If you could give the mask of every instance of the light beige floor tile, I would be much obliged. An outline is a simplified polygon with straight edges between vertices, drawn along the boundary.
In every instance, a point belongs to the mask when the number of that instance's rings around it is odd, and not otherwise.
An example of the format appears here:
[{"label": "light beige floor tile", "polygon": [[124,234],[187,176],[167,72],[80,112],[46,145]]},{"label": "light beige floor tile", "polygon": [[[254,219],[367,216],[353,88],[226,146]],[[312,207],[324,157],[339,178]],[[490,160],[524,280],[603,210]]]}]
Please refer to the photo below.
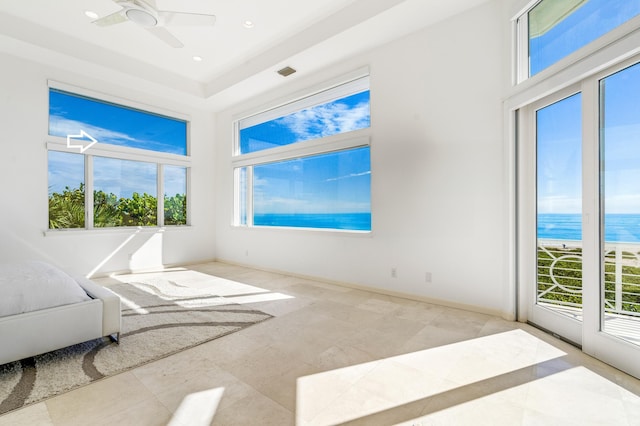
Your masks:
[{"label": "light beige floor tile", "polygon": [[319,300],[308,306],[305,310],[305,312],[317,314],[326,316],[360,326],[367,326],[384,317],[384,314],[373,312],[369,310],[359,309],[351,305],[341,302],[330,300]]},{"label": "light beige floor tile", "polygon": [[92,419],[108,413],[124,411],[132,406],[156,398],[130,371],[101,380],[89,385],[58,396],[46,401],[47,407],[51,418],[55,424],[90,424]]},{"label": "light beige floor tile", "polygon": [[[525,412],[522,424],[524,426],[547,426],[551,425],[574,426],[607,426],[613,423],[603,423],[599,420],[594,419],[593,421],[569,417],[560,418],[545,412],[527,409]],[[634,426],[634,423],[624,422],[626,423],[616,424],[616,426]]]},{"label": "light beige floor tile", "polygon": [[402,350],[406,353],[431,348],[449,345],[475,338],[477,336],[475,332],[466,329],[456,330],[445,330],[433,325],[426,325],[416,334],[402,344]]},{"label": "light beige floor tile", "polygon": [[427,324],[432,321],[445,311],[445,308],[430,304],[417,302],[415,305],[406,305],[402,306],[396,311],[395,315],[399,318]]},{"label": "light beige floor tile", "polygon": [[314,300],[304,297],[296,296],[292,296],[285,291],[273,293],[274,299],[259,301],[255,301],[251,303],[244,303],[245,305],[272,315],[278,317],[301,310],[313,303]]},{"label": "light beige floor tile", "polygon": [[320,353],[314,358],[308,361],[313,365],[317,367],[320,371],[327,371],[355,365],[370,362],[375,360],[375,358],[369,354],[361,350],[349,345],[344,345],[337,344]]},{"label": "light beige floor tile", "polygon": [[367,325],[366,327],[376,330],[381,333],[391,334],[407,340],[415,336],[419,332],[423,330],[425,326],[422,322],[400,318],[393,314],[387,314],[381,318]]},{"label": "light beige floor tile", "polygon": [[294,413],[297,408],[297,382],[300,377],[304,377],[312,374],[317,373],[317,369],[310,365],[306,364],[297,364],[291,366],[282,374],[258,381],[250,380],[252,387],[261,393],[290,411]]},{"label": "light beige floor tile", "polygon": [[223,407],[238,400],[238,393],[242,396],[243,384],[236,378],[229,373],[215,365],[213,361],[198,352],[185,351],[173,356],[148,364],[133,371],[133,373],[158,399],[170,412],[174,412],[185,398],[192,394],[209,391],[213,389],[222,389],[221,405]]},{"label": "light beige floor tile", "polygon": [[521,328],[519,323],[512,321],[508,321],[501,318],[490,318],[484,325],[479,332],[479,336],[483,336],[501,333]]},{"label": "light beige floor tile", "polygon": [[325,299],[349,305],[354,307],[361,303],[363,303],[372,297],[372,293],[366,291],[355,289],[350,289],[349,291],[342,293],[327,294]]},{"label": "light beige floor tile", "polygon": [[78,424],[97,426],[110,426],[114,425],[125,426],[164,426],[170,421],[171,415],[169,411],[156,398],[148,399],[121,411],[104,412],[98,416],[92,419],[82,419]]},{"label": "light beige floor tile", "polygon": [[331,425],[340,424],[383,411],[393,407],[392,403],[366,390],[356,386],[352,386],[343,393],[339,394],[330,404],[330,408],[323,410],[310,420],[302,417],[297,417],[298,424],[303,425]]},{"label": "light beige floor tile", "polygon": [[406,338],[398,338],[392,335],[380,333],[373,329],[367,328],[357,332],[350,337],[337,342],[337,345],[343,347],[349,346],[365,353],[369,356],[375,359],[385,358],[391,356],[396,355],[398,347],[406,342]]},{"label": "light beige floor tile", "polygon": [[352,385],[366,391],[390,403],[391,407],[403,406],[414,401],[423,400],[456,387],[455,383],[436,375],[430,374],[421,369],[413,368],[395,361],[397,357],[378,362],[377,366]]},{"label": "light beige floor tile", "polygon": [[378,295],[372,295],[370,298],[360,303],[355,306],[356,308],[370,311],[383,314],[391,314],[401,309],[401,305],[393,301],[383,299],[379,297],[375,297]]},{"label": "light beige floor tile", "polygon": [[257,424],[261,426],[283,426],[294,425],[294,417],[293,413],[265,396],[254,390],[252,394],[240,400],[224,409],[217,411],[214,417],[212,425],[229,426],[244,426]]},{"label": "light beige floor tile", "polygon": [[[209,359],[218,365],[231,362],[236,358],[244,355],[261,351],[268,344],[260,342],[256,339],[241,332],[236,332],[197,346],[189,351],[196,356],[200,355]],[[259,324],[251,327],[259,327]]]},{"label": "light beige floor tile", "polygon": [[483,398],[469,401],[461,404],[452,405],[448,408],[399,424],[413,426],[417,425],[424,426],[447,426],[451,425],[468,426],[477,426],[518,425],[522,424],[525,414],[525,409],[518,406],[506,403],[502,400],[497,400],[494,398]]},{"label": "light beige floor tile", "polygon": [[491,320],[491,316],[483,314],[454,309],[446,309],[429,324],[441,329],[456,332],[468,332],[474,336],[478,336],[487,323]]},{"label": "light beige floor tile", "polygon": [[555,419],[556,423],[580,421],[584,424],[624,424],[628,421],[624,405],[620,398],[620,388],[613,383],[583,367],[575,367],[532,382],[528,386],[528,395],[525,408],[535,412],[544,413],[545,417]]},{"label": "light beige floor tile", "polygon": [[34,404],[18,410],[16,410],[7,414],[0,416],[0,426],[30,426],[34,425],[49,426],[54,425],[54,424],[50,417],[45,402]]},{"label": "light beige floor tile", "polygon": [[214,374],[212,373],[189,377],[182,383],[176,386],[161,388],[153,392],[157,398],[170,412],[175,413],[187,401],[195,395],[211,393],[213,392],[218,399],[216,402],[216,409],[221,410],[244,398],[252,392],[253,388],[229,373],[221,371]]}]

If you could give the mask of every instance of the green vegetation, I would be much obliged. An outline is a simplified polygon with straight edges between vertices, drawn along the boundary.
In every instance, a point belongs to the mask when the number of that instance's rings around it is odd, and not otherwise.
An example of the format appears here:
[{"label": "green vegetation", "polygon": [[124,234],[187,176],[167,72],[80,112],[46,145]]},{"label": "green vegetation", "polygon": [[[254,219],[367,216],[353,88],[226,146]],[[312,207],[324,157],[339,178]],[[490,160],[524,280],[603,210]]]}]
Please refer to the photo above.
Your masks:
[{"label": "green vegetation", "polygon": [[[582,306],[582,248],[538,247],[538,294],[540,298],[550,303],[555,303],[565,306]],[[631,312],[640,312],[640,268],[639,264],[640,254],[623,251],[622,256],[622,311]],[[605,256],[605,269],[604,273],[606,310],[612,310],[615,306],[615,252],[607,252]],[[551,279],[552,274],[556,282]]]},{"label": "green vegetation", "polygon": [[164,202],[164,221],[165,225],[182,225],[186,224],[187,199],[185,194],[176,194],[175,196],[169,197],[165,195]]},{"label": "green vegetation", "polygon": [[49,196],[49,229],[66,228],[85,228],[84,188],[84,184],[81,183],[79,188],[75,189],[70,189],[67,185],[62,193],[54,193]]},{"label": "green vegetation", "polygon": [[[544,248],[538,247],[538,294],[547,301],[558,301],[560,305],[581,306],[582,302],[582,272],[581,249],[563,249],[552,247],[546,247]],[[552,274],[559,287],[552,280]],[[557,258],[562,259],[554,263]]]},{"label": "green vegetation", "polygon": [[[146,193],[142,194],[134,192],[131,198],[119,198],[113,193],[108,194],[102,191],[94,191],[94,227],[142,226],[157,226],[157,197]],[[66,187],[61,193],[54,192],[49,197],[49,229],[80,228],[85,228],[85,189],[83,183],[77,188]],[[177,194],[173,196],[164,196],[165,225],[186,225],[186,194]]]}]

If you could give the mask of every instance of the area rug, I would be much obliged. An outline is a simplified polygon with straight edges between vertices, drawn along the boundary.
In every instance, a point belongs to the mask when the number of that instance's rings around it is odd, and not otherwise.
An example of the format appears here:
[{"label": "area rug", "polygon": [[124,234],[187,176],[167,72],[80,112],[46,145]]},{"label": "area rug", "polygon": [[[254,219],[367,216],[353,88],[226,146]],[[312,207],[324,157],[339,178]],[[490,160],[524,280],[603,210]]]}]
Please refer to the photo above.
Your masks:
[{"label": "area rug", "polygon": [[122,298],[122,331],[119,345],[107,339],[98,339],[0,366],[0,415],[79,387],[108,376],[116,374],[226,335],[271,318],[269,314],[240,305],[231,303],[223,297],[211,293],[213,288],[192,288],[168,280],[156,279],[143,282],[117,284],[109,287]]}]

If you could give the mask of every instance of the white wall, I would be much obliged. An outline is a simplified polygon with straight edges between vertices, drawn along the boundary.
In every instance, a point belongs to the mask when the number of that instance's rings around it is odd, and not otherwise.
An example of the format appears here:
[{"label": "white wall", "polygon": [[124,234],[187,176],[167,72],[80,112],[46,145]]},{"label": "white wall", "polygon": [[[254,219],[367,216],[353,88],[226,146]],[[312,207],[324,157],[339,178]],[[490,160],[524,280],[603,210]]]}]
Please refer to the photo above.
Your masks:
[{"label": "white wall", "polygon": [[[249,110],[283,99],[283,91],[266,95],[218,114],[216,128],[216,255],[222,260],[445,301],[512,317],[513,304],[507,250],[508,182],[504,154],[502,96],[508,74],[507,42],[508,32],[501,1],[494,1],[344,63],[335,65],[321,74],[293,79],[288,90],[292,93],[368,64],[371,72],[372,146],[372,234],[366,237],[337,233],[271,229],[240,229],[230,226],[232,214],[232,174],[230,163],[233,118]],[[425,283],[425,272],[432,273],[432,283]],[[391,267],[397,268],[397,278],[391,278]]]},{"label": "white wall", "polygon": [[[159,267],[163,265],[207,260],[215,257],[214,246],[215,231],[213,221],[214,200],[212,163],[214,155],[211,139],[213,132],[212,114],[176,103],[160,93],[152,95],[118,85],[113,81],[103,81],[0,53],[0,126],[2,133],[0,140],[0,180],[2,187],[0,211],[0,263],[29,259],[47,260],[76,273],[87,274],[91,272],[98,275],[106,272]],[[48,221],[47,202],[47,152],[45,148],[48,122],[48,95],[47,78],[184,114],[191,116],[192,180],[192,228],[168,229],[164,232],[138,232],[133,230],[65,232],[45,235]]]}]

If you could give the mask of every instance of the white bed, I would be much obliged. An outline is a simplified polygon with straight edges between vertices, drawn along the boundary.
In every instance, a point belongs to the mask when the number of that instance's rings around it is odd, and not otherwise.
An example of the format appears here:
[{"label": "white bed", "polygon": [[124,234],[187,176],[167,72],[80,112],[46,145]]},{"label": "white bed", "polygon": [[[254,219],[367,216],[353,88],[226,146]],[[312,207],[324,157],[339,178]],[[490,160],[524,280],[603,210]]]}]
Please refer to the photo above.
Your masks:
[{"label": "white bed", "polygon": [[0,265],[0,365],[97,338],[108,336],[117,342],[121,328],[120,299],[115,293],[84,278],[70,276],[52,266],[42,262],[26,262],[13,265]]}]

